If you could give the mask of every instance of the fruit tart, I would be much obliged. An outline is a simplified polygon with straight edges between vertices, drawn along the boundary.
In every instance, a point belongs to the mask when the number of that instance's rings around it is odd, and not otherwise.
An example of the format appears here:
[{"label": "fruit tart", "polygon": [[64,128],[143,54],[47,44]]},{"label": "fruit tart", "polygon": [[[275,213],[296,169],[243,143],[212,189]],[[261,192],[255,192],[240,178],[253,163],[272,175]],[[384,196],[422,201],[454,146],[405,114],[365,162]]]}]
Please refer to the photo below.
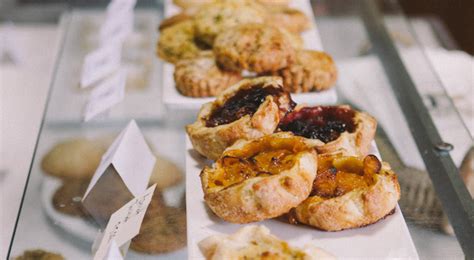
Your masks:
[{"label": "fruit tart", "polygon": [[320,153],[332,153],[338,151],[342,152],[346,155],[361,156],[366,156],[370,148],[370,144],[374,137],[377,123],[373,117],[366,113],[354,110],[345,104],[340,106],[332,106],[296,107],[295,110],[287,114],[281,121],[279,125],[279,130],[284,131],[289,131],[296,135],[305,137],[316,149]]},{"label": "fruit tart", "polygon": [[376,222],[393,212],[400,197],[400,187],[396,175],[387,163],[381,162],[373,155],[369,155],[362,159],[356,157],[344,156],[340,154],[326,154],[318,156],[318,172],[314,182],[311,194],[306,200],[293,210],[291,215],[299,222],[327,231],[336,231],[365,226]]},{"label": "fruit tart", "polygon": [[261,77],[252,79],[245,79],[230,87],[221,93],[214,102],[204,104],[200,111],[196,122],[186,127],[187,133],[195,149],[204,156],[210,159],[217,160],[224,150],[239,139],[251,139],[258,138],[264,135],[273,133],[276,129],[281,118],[296,105],[291,99],[289,93],[283,90],[281,79],[277,77]]},{"label": "fruit tart", "polygon": [[215,214],[224,220],[235,223],[248,223],[276,217],[288,212],[291,208],[295,207],[309,196],[317,170],[317,155],[314,149],[307,145],[303,138],[295,136],[289,133],[277,133],[249,141],[240,140],[225,150],[221,157],[210,167],[206,166],[200,174],[202,186],[206,203]]}]

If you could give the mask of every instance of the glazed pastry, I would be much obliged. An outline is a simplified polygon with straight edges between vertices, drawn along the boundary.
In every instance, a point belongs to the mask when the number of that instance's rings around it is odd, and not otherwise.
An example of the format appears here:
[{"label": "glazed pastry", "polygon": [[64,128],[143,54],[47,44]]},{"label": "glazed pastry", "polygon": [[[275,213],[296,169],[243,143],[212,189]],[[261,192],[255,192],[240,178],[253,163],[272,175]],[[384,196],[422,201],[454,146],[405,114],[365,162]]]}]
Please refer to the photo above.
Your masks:
[{"label": "glazed pastry", "polygon": [[284,28],[291,32],[300,33],[310,28],[311,24],[309,18],[301,11],[297,9],[292,8],[285,6],[276,6],[270,8],[270,12],[266,19],[266,23],[274,26],[280,28]]},{"label": "glazed pastry", "polygon": [[161,58],[168,62],[173,63],[177,62],[178,60],[196,57],[201,50],[198,46],[194,39],[195,34],[194,25],[193,21],[184,21],[171,26],[162,30],[158,41],[157,48],[157,55]]},{"label": "glazed pastry", "polygon": [[162,190],[176,185],[182,182],[183,178],[183,174],[180,168],[176,164],[165,158],[161,156],[157,155],[156,158],[156,162],[149,181],[149,185],[157,184],[156,188]]},{"label": "glazed pastry", "polygon": [[12,259],[16,260],[62,260],[66,259],[61,255],[56,253],[54,253],[39,249],[34,249],[36,250],[28,250],[26,251],[21,255],[14,258]]},{"label": "glazed pastry", "polygon": [[75,139],[72,139],[56,144],[45,156],[42,160],[41,165],[44,172],[54,177],[70,179],[85,179],[89,180],[93,175],[101,160],[102,156],[105,153],[105,149],[98,142],[82,138]]},{"label": "glazed pastry", "polygon": [[374,154],[366,156],[363,160],[356,157],[348,157],[337,154],[319,155],[317,176],[314,182],[311,195],[292,212],[299,222],[327,231],[336,231],[365,226],[376,222],[393,212],[400,197],[400,187],[396,175],[387,163],[381,163]]},{"label": "glazed pastry", "polygon": [[68,180],[61,185],[55,192],[53,196],[52,202],[54,209],[61,213],[73,216],[84,217],[88,215],[84,209],[82,203],[82,197],[85,193],[87,189],[89,184],[89,180]]},{"label": "glazed pastry", "polygon": [[227,70],[236,71],[248,70],[258,73],[270,72],[279,70],[289,66],[295,61],[295,51],[287,37],[277,28],[269,25],[257,24],[247,24],[237,26],[218,35],[215,41],[213,49],[218,65]]},{"label": "glazed pastry", "polygon": [[218,3],[206,5],[199,9],[194,17],[196,28],[196,36],[199,41],[208,45],[208,46],[212,46],[217,35],[228,30],[233,27],[239,25],[251,23],[264,23],[266,14],[264,9],[257,5],[251,2],[241,1],[223,1]]},{"label": "glazed pastry", "polygon": [[315,151],[305,143],[303,138],[296,137],[289,133],[277,133],[249,141],[241,140],[225,150],[221,157],[210,167],[206,166],[200,174],[205,202],[214,213],[225,221],[236,223],[246,223],[264,220],[280,216],[299,204],[308,197],[317,171],[317,156]]},{"label": "glazed pastry", "polygon": [[196,97],[206,97],[215,96],[219,94],[230,86],[238,82],[242,78],[241,73],[221,70],[216,64],[213,53],[210,51],[202,51],[197,57],[183,60],[177,62],[175,67],[174,76],[176,87],[179,91],[179,92],[185,96]]},{"label": "glazed pastry", "polygon": [[296,61],[289,66],[277,71],[270,73],[266,73],[266,75],[271,74],[269,75],[279,76],[283,78],[284,87],[289,91],[293,93],[297,93],[315,91],[321,91],[329,89],[335,84],[337,77],[337,69],[334,62],[330,56],[324,52],[309,50],[298,50],[296,53]]},{"label": "glazed pastry", "polygon": [[366,113],[357,111],[352,109],[346,105],[340,106],[330,106],[298,107],[292,112],[287,114],[281,121],[279,127],[280,131],[289,131],[296,135],[305,137],[310,144],[317,149],[318,153],[331,153],[339,151],[346,155],[361,156],[365,156],[369,152],[370,146],[375,134],[377,123],[373,117]]},{"label": "glazed pastry", "polygon": [[218,96],[214,102],[204,104],[200,111],[196,122],[186,127],[186,131],[196,151],[207,158],[215,160],[221,155],[224,150],[236,141],[240,139],[254,139],[274,132],[281,118],[294,107],[294,103],[291,99],[289,94],[283,90],[280,78],[272,77],[261,77],[253,79],[245,79],[224,91]]},{"label": "glazed pastry", "polygon": [[186,246],[186,215],[183,209],[168,207],[166,207],[160,210],[148,209],[146,213],[138,235],[132,239],[130,246],[132,250],[149,254],[160,254],[175,251]]},{"label": "glazed pastry", "polygon": [[269,229],[264,226],[245,226],[232,235],[213,235],[199,242],[198,246],[205,257],[209,260],[245,259],[298,259],[302,260],[331,259],[336,259],[332,255],[319,248],[309,245],[301,249],[291,246],[285,241],[278,238],[270,233]]}]

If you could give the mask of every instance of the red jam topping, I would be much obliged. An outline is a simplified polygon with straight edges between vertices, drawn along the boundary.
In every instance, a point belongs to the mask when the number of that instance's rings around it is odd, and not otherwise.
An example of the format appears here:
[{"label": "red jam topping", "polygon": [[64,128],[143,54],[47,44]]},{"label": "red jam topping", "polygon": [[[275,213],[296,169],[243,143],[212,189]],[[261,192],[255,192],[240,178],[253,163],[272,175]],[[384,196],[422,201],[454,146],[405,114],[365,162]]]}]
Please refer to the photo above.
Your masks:
[{"label": "red jam topping", "polygon": [[282,120],[279,126],[282,131],[290,131],[299,136],[314,139],[318,139],[326,143],[334,140],[338,138],[340,134],[346,131],[351,132],[355,131],[355,124],[353,119],[355,112],[349,108],[333,106],[317,106],[315,107],[306,107],[299,110],[288,113]]},{"label": "red jam topping", "polygon": [[206,127],[215,127],[221,125],[228,124],[237,120],[246,115],[253,115],[257,111],[259,107],[265,100],[268,95],[279,96],[283,94],[284,92],[282,88],[278,88],[271,86],[263,88],[262,83],[249,88],[239,90],[235,95],[230,98],[221,106],[214,109],[214,110],[206,121]]}]

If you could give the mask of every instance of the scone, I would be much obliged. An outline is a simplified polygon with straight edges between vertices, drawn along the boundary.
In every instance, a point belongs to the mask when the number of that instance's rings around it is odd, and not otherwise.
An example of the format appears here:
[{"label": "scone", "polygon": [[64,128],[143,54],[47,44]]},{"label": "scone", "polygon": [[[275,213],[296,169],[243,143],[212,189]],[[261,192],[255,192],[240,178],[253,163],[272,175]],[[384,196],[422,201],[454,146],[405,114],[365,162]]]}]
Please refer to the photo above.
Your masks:
[{"label": "scone", "polygon": [[336,231],[365,226],[374,223],[388,215],[394,210],[400,197],[400,187],[396,175],[387,163],[382,163],[373,155],[369,155],[362,160],[356,157],[347,157],[336,154],[330,155],[319,155],[318,164],[318,173],[314,183],[311,195],[292,212],[299,222],[327,231]]},{"label": "scone", "polygon": [[369,152],[370,146],[375,134],[377,123],[373,117],[366,113],[354,110],[345,104],[340,106],[330,106],[298,107],[293,111],[287,114],[281,121],[279,125],[279,130],[291,132],[296,135],[305,137],[310,144],[320,153],[326,153],[341,152],[346,155],[359,156],[365,156]]},{"label": "scone", "polygon": [[185,12],[182,12],[163,19],[159,26],[159,30],[160,32],[167,28],[185,21],[192,19],[192,17],[189,13]]},{"label": "scone", "polygon": [[22,255],[11,258],[14,260],[62,260],[66,259],[61,255],[56,253],[49,252],[41,249],[36,249],[34,250],[26,250]]},{"label": "scone", "polygon": [[197,121],[190,125],[186,126],[186,131],[196,151],[207,158],[215,160],[221,155],[224,150],[236,141],[240,139],[254,139],[274,132],[281,118],[294,107],[294,103],[291,99],[289,93],[285,92],[282,87],[280,78],[272,77],[261,77],[253,79],[245,79],[227,89],[218,96],[215,101],[203,105],[198,115]]},{"label": "scone", "polygon": [[162,190],[176,185],[182,182],[183,178],[183,174],[181,169],[177,165],[171,161],[159,155],[156,155],[156,162],[154,167],[149,181],[149,185],[157,184],[156,188]]},{"label": "scone", "polygon": [[250,1],[219,1],[221,2],[206,5],[200,8],[197,12],[194,17],[196,32],[196,36],[199,41],[208,45],[208,46],[212,46],[217,35],[223,32],[229,31],[233,27],[239,25],[251,23],[265,23],[266,12],[258,5]]},{"label": "scone", "polygon": [[98,142],[83,138],[77,138],[64,141],[57,144],[48,152],[42,160],[41,165],[44,172],[52,176],[60,178],[83,179],[90,179],[93,175],[101,160],[102,156],[105,152],[105,148],[100,144]]},{"label": "scone", "polygon": [[234,223],[246,223],[264,220],[280,216],[299,204],[308,197],[317,171],[317,156],[315,150],[306,144],[303,138],[296,137],[288,133],[279,133],[277,134],[269,135],[250,141],[241,140],[225,150],[221,157],[210,167],[206,166],[200,174],[205,202],[216,215],[226,221]]},{"label": "scone", "polygon": [[89,184],[89,180],[82,180],[69,180],[64,182],[55,192],[53,196],[52,202],[54,209],[64,214],[74,216],[83,217],[88,215],[84,209],[82,203],[82,197],[85,193],[87,189]]},{"label": "scone", "polygon": [[157,55],[161,58],[168,62],[173,63],[177,62],[179,60],[183,59],[196,57],[201,50],[197,44],[194,40],[195,33],[193,21],[188,20],[173,25],[166,28],[162,30],[158,41],[157,48]]},{"label": "scone", "polygon": [[280,30],[280,32],[285,36],[290,44],[295,50],[302,49],[304,46],[304,41],[300,34],[298,33],[291,32],[286,29],[282,27],[278,29]]},{"label": "scone", "polygon": [[207,97],[219,95],[224,90],[239,81],[242,77],[240,72],[233,72],[221,70],[216,64],[212,51],[202,51],[197,57],[189,59],[181,60],[176,63],[174,74],[175,85],[179,92],[185,96],[194,97]]},{"label": "scone", "polygon": [[284,28],[291,32],[300,33],[310,28],[311,24],[309,18],[301,11],[297,9],[292,8],[285,6],[276,6],[270,8],[269,11],[270,11],[266,19],[266,23],[275,26],[279,28]]},{"label": "scone", "polygon": [[319,248],[309,245],[306,246],[302,249],[290,246],[287,242],[278,238],[270,233],[269,229],[264,226],[245,226],[232,235],[213,235],[199,242],[198,246],[207,260],[247,259],[292,259],[299,260],[336,259],[332,255]]},{"label": "scone", "polygon": [[218,65],[227,70],[236,71],[248,70],[253,72],[260,73],[275,71],[282,69],[291,65],[295,59],[295,51],[287,37],[277,28],[270,25],[258,24],[247,24],[236,26],[218,35],[214,43],[213,49]]},{"label": "scone", "polygon": [[280,70],[269,73],[265,73],[265,75],[270,75],[279,76],[283,78],[284,87],[289,91],[293,93],[297,93],[315,91],[322,91],[331,88],[335,83],[337,79],[337,69],[335,63],[329,55],[323,52],[310,50],[298,50],[296,53],[296,61],[292,64]]},{"label": "scone", "polygon": [[149,208],[146,213],[138,235],[132,239],[130,246],[131,249],[135,251],[150,254],[160,254],[175,251],[186,246],[186,215],[183,209],[168,207],[166,207],[160,210],[154,210]]}]

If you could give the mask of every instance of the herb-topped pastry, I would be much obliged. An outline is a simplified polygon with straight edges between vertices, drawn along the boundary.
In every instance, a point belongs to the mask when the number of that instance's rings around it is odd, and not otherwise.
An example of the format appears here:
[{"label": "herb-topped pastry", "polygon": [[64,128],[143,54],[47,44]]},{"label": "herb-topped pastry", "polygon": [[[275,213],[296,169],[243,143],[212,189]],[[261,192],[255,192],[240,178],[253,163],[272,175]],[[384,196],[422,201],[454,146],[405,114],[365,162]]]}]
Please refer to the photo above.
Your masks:
[{"label": "herb-topped pastry", "polygon": [[276,77],[262,77],[251,79],[245,79],[227,89],[218,96],[214,102],[208,103],[203,106],[200,111],[196,122],[186,127],[186,130],[195,149],[201,154],[210,159],[217,160],[224,150],[236,141],[240,139],[254,139],[274,132],[279,124],[281,118],[294,107],[294,103],[291,99],[289,93],[283,90],[281,79]]}]

